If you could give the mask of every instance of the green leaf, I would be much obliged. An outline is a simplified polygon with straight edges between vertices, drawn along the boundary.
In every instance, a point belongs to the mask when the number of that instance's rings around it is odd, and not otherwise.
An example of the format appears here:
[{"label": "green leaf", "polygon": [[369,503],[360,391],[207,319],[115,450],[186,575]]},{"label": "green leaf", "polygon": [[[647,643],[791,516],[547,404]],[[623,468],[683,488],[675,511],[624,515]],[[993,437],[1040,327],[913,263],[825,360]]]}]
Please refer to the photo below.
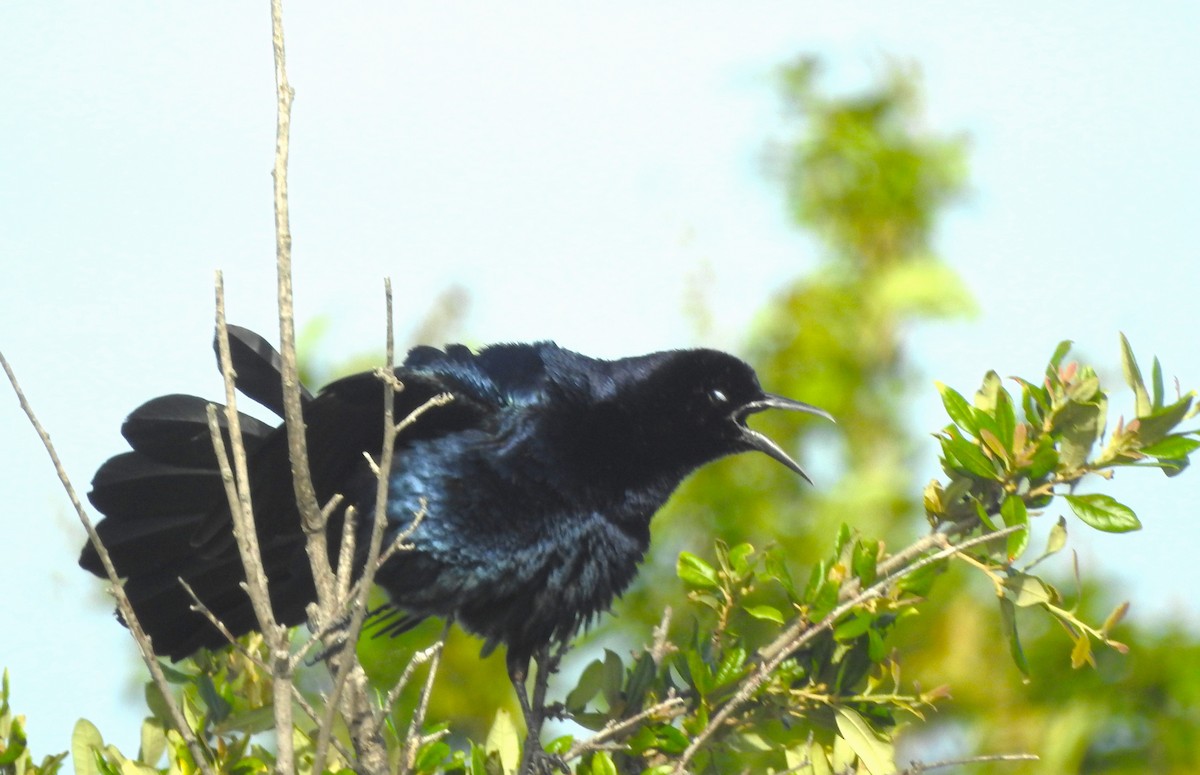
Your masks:
[{"label": "green leaf", "polygon": [[1027,607],[1047,604],[1056,605],[1060,599],[1058,592],[1051,586],[1036,576],[1024,573],[1015,573],[1004,579],[1004,586],[1009,593],[1013,603],[1019,607]]},{"label": "green leaf", "polygon": [[941,395],[946,412],[954,423],[973,435],[977,432],[978,426],[975,420],[975,411],[961,395],[953,389],[940,382],[934,382]]},{"label": "green leaf", "polygon": [[593,660],[583,671],[576,686],[567,696],[564,702],[568,710],[575,712],[582,711],[590,700],[595,697],[600,690],[604,680],[604,663],[600,660]]},{"label": "green leaf", "polygon": [[1191,452],[1200,447],[1200,440],[1194,439],[1182,434],[1176,434],[1167,436],[1152,444],[1141,447],[1139,451],[1153,457],[1175,460],[1187,457]]},{"label": "green leaf", "polygon": [[590,765],[590,772],[594,775],[619,775],[618,770],[610,754],[606,751],[598,751],[593,755]]},{"label": "green leaf", "polygon": [[1120,335],[1122,364],[1125,379],[1135,394],[1136,402],[1136,413],[1139,418],[1148,415],[1153,411],[1153,405],[1144,383],[1143,378],[1127,338],[1122,332]]},{"label": "green leaf", "polygon": [[605,649],[605,656],[601,689],[610,708],[616,708],[621,700],[621,692],[624,682],[624,666],[621,657],[615,652],[610,649]]},{"label": "green leaf", "polygon": [[841,622],[835,627],[833,635],[836,640],[843,642],[855,639],[869,630],[874,618],[869,614],[860,612],[854,614],[849,618]]},{"label": "green leaf", "polygon": [[742,647],[729,648],[722,658],[714,677],[714,687],[718,688],[736,680],[741,676],[748,652]]},{"label": "green leaf", "polygon": [[156,684],[152,681],[148,681],[144,686],[144,699],[148,708],[154,716],[164,723],[164,727],[173,723],[169,704],[163,697]]},{"label": "green leaf", "polygon": [[1049,364],[1055,373],[1054,375],[1057,379],[1057,372],[1060,367],[1063,360],[1069,351],[1073,343],[1073,340],[1063,340],[1057,346],[1050,360]]},{"label": "green leaf", "polygon": [[569,751],[574,742],[574,736],[567,734],[555,738],[545,745],[544,749],[549,753],[562,755]]},{"label": "green leaf", "polygon": [[1079,633],[1071,635],[1075,642],[1074,646],[1071,653],[1071,663],[1073,669],[1078,669],[1082,667],[1086,664],[1091,664],[1094,668],[1095,662],[1092,652],[1090,636],[1084,632]]},{"label": "green leaf", "polygon": [[1060,551],[1065,547],[1068,536],[1065,517],[1060,516],[1058,520],[1048,536],[1046,548],[1043,556],[1050,556]]},{"label": "green leaf", "polygon": [[155,718],[147,718],[143,722],[141,729],[139,758],[142,762],[152,765],[157,763],[165,751],[167,742],[164,728],[162,722]]},{"label": "green leaf", "polygon": [[663,724],[656,727],[655,731],[657,739],[655,747],[664,753],[670,755],[677,755],[682,753],[687,747],[690,742],[689,738],[680,730],[668,724]]},{"label": "green leaf", "polygon": [[770,621],[779,624],[784,624],[784,618],[781,612],[773,606],[765,605],[745,606],[745,611],[752,617],[759,620]]},{"label": "green leaf", "polygon": [[989,370],[985,375],[981,388],[976,393],[974,399],[974,406],[984,412],[992,413],[996,407],[998,398],[1002,386],[1000,376],[993,370]]},{"label": "green leaf", "polygon": [[1057,467],[1059,460],[1058,450],[1054,446],[1053,439],[1048,435],[1043,435],[1038,438],[1038,446],[1031,459],[1028,473],[1031,480],[1037,482],[1046,476]]},{"label": "green leaf", "polygon": [[201,676],[197,682],[197,688],[201,698],[208,710],[211,721],[219,723],[227,718],[232,709],[231,705],[219,694],[210,676],[206,674]]},{"label": "green leaf", "polygon": [[1156,410],[1163,406],[1164,396],[1164,388],[1162,370],[1159,360],[1156,355],[1153,362],[1152,373],[1152,386],[1153,392],[1152,401],[1153,409]]},{"label": "green leaf", "polygon": [[836,721],[839,735],[850,747],[861,763],[871,775],[888,775],[896,772],[893,747],[889,741],[878,734],[862,716],[848,707],[840,706],[835,708]]},{"label": "green leaf", "polygon": [[694,650],[686,652],[686,663],[689,676],[692,685],[700,696],[706,695],[712,690],[713,686],[711,669],[700,654]]},{"label": "green leaf", "polygon": [[1008,535],[1006,539],[1006,551],[1008,559],[1011,562],[1023,553],[1029,542],[1028,515],[1026,505],[1020,496],[1009,494],[1001,505],[1000,513],[1006,527],[1021,525],[1023,529]]},{"label": "green leaf", "polygon": [[1159,458],[1161,459],[1156,459],[1158,464],[1163,472],[1167,477],[1173,477],[1178,475],[1190,465],[1188,458],[1176,459]]},{"label": "green leaf", "polygon": [[1149,413],[1145,416],[1139,416],[1138,438],[1141,444],[1147,445],[1155,443],[1163,438],[1185,419],[1193,401],[1194,395],[1189,393],[1175,403]]},{"label": "green leaf", "polygon": [[[91,752],[92,763],[95,768],[95,772],[99,775],[122,775],[119,769],[113,765],[106,759],[103,751],[96,749]],[[77,766],[77,773],[80,771]]]},{"label": "green leaf", "polygon": [[735,573],[740,578],[747,576],[751,572],[750,564],[748,559],[754,550],[752,545],[748,543],[740,543],[729,550],[728,555],[730,566]]},{"label": "green leaf", "polygon": [[[21,771],[15,765],[20,758],[27,755],[27,736],[24,730],[21,716],[10,717],[8,704],[0,704],[0,773],[8,774],[14,771]],[[8,739],[4,739],[6,732]]]},{"label": "green leaf", "polygon": [[471,771],[472,775],[485,775],[487,771],[487,754],[483,747],[473,742],[471,744]]},{"label": "green leaf", "polygon": [[1009,643],[1011,656],[1016,666],[1023,676],[1025,684],[1029,682],[1031,672],[1028,661],[1021,646],[1015,619],[1015,608],[1011,599],[1002,596],[999,600],[1001,612],[1001,623],[1002,631]]},{"label": "green leaf", "polygon": [[1027,421],[1035,427],[1040,426],[1045,412],[1049,407],[1045,389],[1019,378],[1013,378],[1022,386],[1022,406]]},{"label": "green leaf", "polygon": [[[996,395],[996,403],[994,414],[998,431],[997,435],[1003,443],[1006,450],[1011,450],[1013,446],[1016,423],[1016,416],[1011,397],[1005,390],[999,389]],[[997,384],[1000,379],[997,377]]]},{"label": "green leaf", "polygon": [[788,768],[787,772],[797,772],[803,775],[834,775],[824,748],[817,741],[813,740],[785,749],[785,763]]},{"label": "green leaf", "polygon": [[790,600],[794,601],[798,599],[798,595],[790,571],[779,551],[768,551],[765,556],[765,576],[779,582],[787,593]]},{"label": "green leaf", "polygon": [[898,588],[907,593],[923,598],[929,594],[938,576],[945,572],[950,560],[942,560],[923,566],[901,578],[897,584]]},{"label": "green leaf", "polygon": [[626,708],[636,710],[641,708],[647,692],[657,673],[657,665],[649,652],[643,652],[636,659],[634,665],[629,674],[625,689]]},{"label": "green leaf", "polygon": [[941,439],[944,459],[947,466],[957,471],[987,480],[994,480],[998,478],[994,465],[984,454],[978,445],[955,433],[948,437]]},{"label": "green leaf", "polygon": [[1141,524],[1132,510],[1109,496],[1102,494],[1088,494],[1086,495],[1067,495],[1063,496],[1071,507],[1076,516],[1082,521],[1092,527],[1105,532],[1116,533],[1133,531],[1141,528]]},{"label": "green leaf", "polygon": [[865,588],[875,583],[877,575],[877,562],[879,546],[875,542],[860,541],[855,546],[852,564],[852,569],[856,577],[860,579]]},{"label": "green leaf", "polygon": [[103,750],[103,740],[101,734],[95,725],[85,719],[79,719],[74,727],[71,740],[71,752],[75,767],[76,775],[97,775],[101,772],[96,760],[96,756]]},{"label": "green leaf", "polygon": [[184,684],[191,683],[197,676],[176,668],[160,660],[159,665],[168,682],[175,684]]},{"label": "green leaf", "polygon": [[433,771],[451,755],[451,747],[443,741],[437,740],[423,746],[416,759],[416,771]]},{"label": "green leaf", "polygon": [[494,753],[498,755],[504,773],[516,773],[520,763],[520,736],[511,716],[506,709],[500,707],[497,711],[492,727],[488,732],[484,746],[486,753]]},{"label": "green leaf", "polygon": [[993,454],[994,458],[1006,464],[1010,456],[1009,449],[1000,438],[998,434],[987,428],[980,428],[980,440],[986,448]]},{"label": "green leaf", "polygon": [[1080,378],[1073,382],[1067,392],[1067,397],[1071,400],[1078,403],[1091,403],[1096,396],[1100,387],[1100,382],[1099,377],[1094,374]]},{"label": "green leaf", "polygon": [[1124,601],[1115,608],[1106,619],[1101,628],[1100,632],[1106,635],[1124,618],[1130,607],[1129,601]]},{"label": "green leaf", "polygon": [[1056,413],[1054,419],[1054,428],[1061,433],[1062,438],[1060,443],[1059,462],[1069,471],[1077,469],[1085,463],[1100,432],[1100,409],[1095,405],[1069,402]]},{"label": "green leaf", "polygon": [[718,586],[718,577],[714,568],[706,562],[690,552],[684,551],[678,555],[676,572],[678,577],[687,584],[695,588],[714,588]]}]

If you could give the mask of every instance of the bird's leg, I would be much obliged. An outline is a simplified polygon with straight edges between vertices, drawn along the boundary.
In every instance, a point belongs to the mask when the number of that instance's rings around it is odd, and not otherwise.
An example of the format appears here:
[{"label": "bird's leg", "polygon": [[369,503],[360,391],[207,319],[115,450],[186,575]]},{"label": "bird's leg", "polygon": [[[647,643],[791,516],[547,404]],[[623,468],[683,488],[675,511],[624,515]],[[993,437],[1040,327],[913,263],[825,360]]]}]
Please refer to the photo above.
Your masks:
[{"label": "bird's leg", "polygon": [[533,659],[537,664],[532,701],[528,694],[526,683],[530,660],[515,658],[510,654],[508,662],[508,673],[518,698],[527,728],[527,733],[519,772],[523,775],[530,773],[546,773],[555,768],[568,773],[569,769],[561,757],[549,754],[541,747],[540,734],[546,715],[544,704],[549,677],[557,666],[558,654],[551,658],[548,646],[543,646],[534,654]]}]

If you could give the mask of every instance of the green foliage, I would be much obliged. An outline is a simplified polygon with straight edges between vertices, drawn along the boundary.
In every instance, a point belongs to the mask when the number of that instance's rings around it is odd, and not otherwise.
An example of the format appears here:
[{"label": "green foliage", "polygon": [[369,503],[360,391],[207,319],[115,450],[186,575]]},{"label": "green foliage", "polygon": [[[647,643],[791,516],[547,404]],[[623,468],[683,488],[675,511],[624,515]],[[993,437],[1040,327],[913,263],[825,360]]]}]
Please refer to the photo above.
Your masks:
[{"label": "green foliage", "polygon": [[40,764],[36,764],[27,746],[28,742],[24,729],[25,723],[25,716],[13,714],[10,704],[10,684],[8,672],[6,668],[0,680],[0,775],[53,775],[59,772],[66,753],[44,757]]}]

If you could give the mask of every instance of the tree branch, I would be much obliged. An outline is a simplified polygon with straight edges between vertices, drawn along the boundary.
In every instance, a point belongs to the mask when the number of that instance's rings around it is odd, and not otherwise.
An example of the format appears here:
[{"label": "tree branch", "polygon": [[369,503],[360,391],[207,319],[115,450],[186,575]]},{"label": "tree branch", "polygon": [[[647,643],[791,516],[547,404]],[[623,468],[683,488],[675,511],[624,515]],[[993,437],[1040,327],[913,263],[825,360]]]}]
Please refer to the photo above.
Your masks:
[{"label": "tree branch", "polygon": [[221,273],[216,273],[216,317],[218,350],[226,396],[226,415],[233,461],[232,468],[220,431],[214,406],[208,406],[208,423],[213,446],[225,488],[236,542],[245,572],[244,588],[249,596],[261,631],[271,654],[271,670],[274,699],[274,716],[277,741],[276,771],[280,773],[294,773],[293,718],[291,700],[293,692],[293,670],[286,627],[278,624],[271,604],[267,576],[263,565],[250,493],[247,457],[237,409],[235,375],[231,358],[225,314],[223,279]]},{"label": "tree branch", "polygon": [[61,483],[103,565],[110,584],[110,592],[114,597],[122,617],[137,645],[139,652],[168,708],[175,726],[186,742],[196,765],[206,775],[213,775],[204,749],[189,725],[154,654],[151,640],[140,624],[109,554],[81,503],[49,436],[29,404],[9,363],[0,351],[0,363],[14,390],[20,405],[46,449]]}]

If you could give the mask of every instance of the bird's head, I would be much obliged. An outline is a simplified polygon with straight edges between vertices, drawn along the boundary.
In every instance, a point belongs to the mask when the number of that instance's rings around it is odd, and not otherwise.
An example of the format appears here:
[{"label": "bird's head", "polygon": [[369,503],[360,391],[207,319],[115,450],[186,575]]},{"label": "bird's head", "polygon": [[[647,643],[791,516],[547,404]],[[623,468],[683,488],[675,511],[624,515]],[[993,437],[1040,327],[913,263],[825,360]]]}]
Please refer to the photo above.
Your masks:
[{"label": "bird's head", "polygon": [[811,482],[800,465],[770,438],[748,426],[747,422],[751,415],[770,409],[798,411],[833,419],[828,413],[809,404],[764,392],[752,367],[739,359],[721,351],[699,349],[667,352],[643,357],[646,370],[636,389],[648,424],[644,431],[652,445],[698,466],[727,455],[750,451],[763,452]]}]

